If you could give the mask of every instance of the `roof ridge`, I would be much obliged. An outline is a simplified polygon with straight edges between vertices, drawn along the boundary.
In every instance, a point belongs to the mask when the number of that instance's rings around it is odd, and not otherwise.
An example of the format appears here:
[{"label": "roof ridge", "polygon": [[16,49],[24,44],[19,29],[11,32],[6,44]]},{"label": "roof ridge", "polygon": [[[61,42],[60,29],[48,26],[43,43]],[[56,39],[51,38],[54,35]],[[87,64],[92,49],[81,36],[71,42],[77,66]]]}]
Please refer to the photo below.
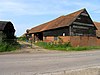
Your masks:
[{"label": "roof ridge", "polygon": [[66,15],[64,16],[66,16],[79,12],[81,12],[87,9],[84,8],[73,12]]}]

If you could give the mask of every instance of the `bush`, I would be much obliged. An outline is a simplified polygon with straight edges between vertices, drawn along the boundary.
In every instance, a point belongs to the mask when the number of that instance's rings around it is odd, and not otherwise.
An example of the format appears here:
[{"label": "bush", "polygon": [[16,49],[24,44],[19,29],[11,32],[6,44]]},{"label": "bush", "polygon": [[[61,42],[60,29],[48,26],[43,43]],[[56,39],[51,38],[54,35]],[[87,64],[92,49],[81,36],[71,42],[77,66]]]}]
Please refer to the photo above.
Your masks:
[{"label": "bush", "polygon": [[19,48],[20,48],[20,44],[18,43],[11,43],[13,44],[7,43],[0,43],[0,52],[6,52],[13,51]]},{"label": "bush", "polygon": [[68,47],[71,47],[70,43],[60,44],[49,43],[43,42],[36,42],[38,43],[34,43],[37,45],[44,48],[49,49],[64,49]]}]

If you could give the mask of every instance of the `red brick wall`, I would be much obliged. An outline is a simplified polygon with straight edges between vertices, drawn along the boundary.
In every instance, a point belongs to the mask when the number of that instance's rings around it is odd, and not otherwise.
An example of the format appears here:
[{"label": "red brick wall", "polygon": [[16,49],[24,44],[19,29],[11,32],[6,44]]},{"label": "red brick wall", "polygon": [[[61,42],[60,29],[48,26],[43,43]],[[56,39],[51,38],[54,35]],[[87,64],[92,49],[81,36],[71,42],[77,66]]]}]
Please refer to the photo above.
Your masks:
[{"label": "red brick wall", "polygon": [[[72,46],[76,47],[77,46],[100,46],[100,39],[99,39],[95,37],[80,36],[59,36],[63,41],[63,43],[68,42],[70,42]],[[54,42],[54,36],[48,36],[47,35],[46,40],[44,36],[44,41],[47,42]]]},{"label": "red brick wall", "polygon": [[54,36],[47,36],[46,38],[44,37],[43,41],[46,42],[53,42],[54,40]]},{"label": "red brick wall", "polygon": [[78,36],[70,36],[70,42],[72,46],[79,46],[80,44],[80,37]]},{"label": "red brick wall", "polygon": [[80,36],[79,40],[80,38],[80,45],[78,46],[89,46],[89,37],[84,36]]},{"label": "red brick wall", "polygon": [[72,46],[97,46],[97,38],[96,37],[92,37],[82,36],[71,36],[70,38],[72,39],[70,41]]},{"label": "red brick wall", "polygon": [[97,37],[89,37],[89,41],[88,42],[89,46],[97,46]]},{"label": "red brick wall", "polygon": [[[58,40],[60,39],[64,42],[62,43],[69,42],[70,42],[70,36],[60,36],[59,35]],[[45,39],[45,36],[43,41],[46,42],[54,42],[54,36],[47,36]]]},{"label": "red brick wall", "polygon": [[97,38],[97,46],[100,46],[100,38]]},{"label": "red brick wall", "polygon": [[66,42],[70,42],[70,36],[58,36],[63,40],[64,44]]}]

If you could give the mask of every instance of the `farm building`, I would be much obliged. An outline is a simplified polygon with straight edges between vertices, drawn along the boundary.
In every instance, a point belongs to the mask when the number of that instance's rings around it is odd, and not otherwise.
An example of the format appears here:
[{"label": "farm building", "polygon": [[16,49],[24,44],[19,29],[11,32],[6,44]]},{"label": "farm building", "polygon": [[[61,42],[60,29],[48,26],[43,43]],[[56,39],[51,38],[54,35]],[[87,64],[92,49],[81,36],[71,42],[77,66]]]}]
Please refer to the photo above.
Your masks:
[{"label": "farm building", "polygon": [[51,21],[35,27],[31,29],[30,29],[28,34],[31,35],[31,38],[33,34],[34,35],[33,40],[36,41],[41,41],[39,40],[43,41],[50,42],[59,40],[59,38],[63,40],[63,42],[69,42],[73,45],[71,46],[95,46],[96,42],[96,31],[97,29],[92,20],[86,9],[82,9],[80,10],[75,12],[64,16],[61,16]]},{"label": "farm building", "polygon": [[15,35],[14,37],[15,30],[14,27],[12,23],[8,21],[0,21],[0,42],[4,42],[7,41],[5,42],[10,41],[15,39]]}]

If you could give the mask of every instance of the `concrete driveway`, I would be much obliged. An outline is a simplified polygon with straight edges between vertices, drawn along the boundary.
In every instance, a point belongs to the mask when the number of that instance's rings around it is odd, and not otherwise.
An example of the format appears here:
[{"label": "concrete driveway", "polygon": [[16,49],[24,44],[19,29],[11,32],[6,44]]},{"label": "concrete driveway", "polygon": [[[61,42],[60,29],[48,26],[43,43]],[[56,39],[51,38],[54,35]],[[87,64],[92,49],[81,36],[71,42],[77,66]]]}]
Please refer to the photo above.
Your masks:
[{"label": "concrete driveway", "polygon": [[0,75],[32,75],[38,73],[52,72],[64,70],[68,70],[81,68],[95,66],[100,66],[100,52],[99,50],[97,51],[88,51],[84,52],[86,51],[82,52],[54,52],[54,53],[52,52],[48,53],[50,52],[46,53],[32,53],[16,54],[12,54],[0,55]]}]

